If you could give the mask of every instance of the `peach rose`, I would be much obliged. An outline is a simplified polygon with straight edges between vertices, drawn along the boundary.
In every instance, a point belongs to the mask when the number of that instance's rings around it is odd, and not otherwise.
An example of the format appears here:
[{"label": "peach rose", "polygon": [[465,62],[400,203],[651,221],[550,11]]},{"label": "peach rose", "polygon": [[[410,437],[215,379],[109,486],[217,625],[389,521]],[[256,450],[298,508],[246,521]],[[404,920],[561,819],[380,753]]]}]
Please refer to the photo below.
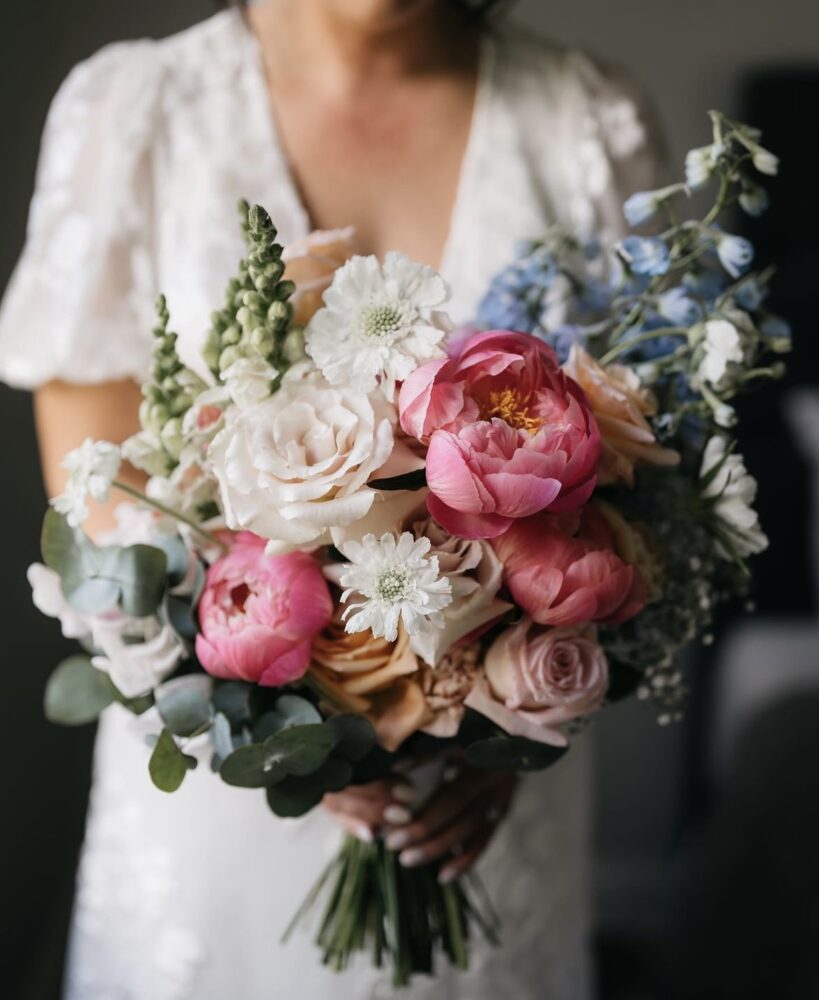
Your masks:
[{"label": "peach rose", "polygon": [[647,418],[656,412],[656,402],[652,393],[641,385],[637,374],[628,367],[615,364],[603,367],[587,352],[577,345],[573,345],[564,370],[584,391],[599,428],[603,444],[598,472],[598,481],[602,486],[622,481],[632,488],[634,484],[634,466],[639,460],[649,464],[673,466],[679,463],[680,457],[676,451],[662,447],[656,440]]},{"label": "peach rose", "polygon": [[409,648],[409,637],[401,627],[397,641],[392,643],[367,631],[347,634],[338,613],[333,622],[314,639],[310,677],[330,707],[336,711],[363,714],[374,725],[379,743],[387,750],[394,751],[409,736],[430,720],[430,715],[418,677],[419,662]]},{"label": "peach rose", "polygon": [[465,702],[481,673],[479,644],[453,648],[443,657],[434,669],[422,663],[420,674],[420,681],[432,719],[421,727],[424,732],[439,738],[447,738],[456,736],[465,711]]},{"label": "peach rose", "polygon": [[282,259],[285,264],[284,277],[296,283],[296,290],[291,300],[294,310],[294,323],[304,327],[323,304],[323,293],[331,284],[335,271],[347,261],[354,253],[353,241],[354,231],[352,227],[342,229],[314,232],[303,239],[289,244],[285,249]]}]

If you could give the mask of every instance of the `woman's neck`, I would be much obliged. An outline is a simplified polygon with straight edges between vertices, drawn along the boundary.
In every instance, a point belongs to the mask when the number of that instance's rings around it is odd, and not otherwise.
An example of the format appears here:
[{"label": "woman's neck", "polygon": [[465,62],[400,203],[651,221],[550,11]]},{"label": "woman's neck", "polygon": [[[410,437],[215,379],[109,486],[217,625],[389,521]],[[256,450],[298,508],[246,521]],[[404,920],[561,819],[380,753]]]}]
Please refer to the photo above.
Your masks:
[{"label": "woman's neck", "polygon": [[438,73],[473,72],[478,29],[473,20],[447,0],[303,0],[267,0],[250,8],[247,16],[267,56],[268,69],[278,78],[288,80],[309,79],[313,88],[339,95],[353,95],[363,87],[369,88],[404,78]]}]

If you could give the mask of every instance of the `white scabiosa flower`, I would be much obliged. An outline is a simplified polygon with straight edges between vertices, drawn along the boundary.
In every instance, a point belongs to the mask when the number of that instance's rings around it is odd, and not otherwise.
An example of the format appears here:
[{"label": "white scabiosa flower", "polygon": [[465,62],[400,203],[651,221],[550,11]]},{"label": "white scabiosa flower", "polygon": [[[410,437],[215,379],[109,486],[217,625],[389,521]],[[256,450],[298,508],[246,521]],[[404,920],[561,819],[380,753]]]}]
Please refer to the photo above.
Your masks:
[{"label": "white scabiosa flower", "polygon": [[704,323],[703,356],[697,373],[705,381],[716,387],[726,375],[730,363],[742,363],[744,356],[741,333],[734,324],[725,319],[714,319]]},{"label": "white scabiosa flower", "polygon": [[727,558],[737,555],[744,557],[763,551],[768,546],[768,540],[760,526],[758,516],[753,506],[757,490],[757,482],[748,472],[740,455],[727,453],[727,439],[718,435],[709,440],[704,451],[700,475],[700,479],[705,482],[701,496],[713,502],[713,513],[718,522],[719,532],[726,540],[720,543],[720,554]]},{"label": "white scabiosa flower", "polygon": [[438,557],[428,555],[432,544],[428,538],[415,539],[411,533],[405,532],[399,537],[386,532],[380,539],[371,534],[365,536],[360,543],[351,541],[344,546],[344,554],[351,562],[343,567],[339,577],[340,586],[346,588],[341,599],[345,604],[352,595],[362,598],[346,607],[343,617],[346,621],[346,631],[352,633],[370,629],[374,636],[396,641],[400,620],[410,636],[445,625],[441,611],[452,602],[452,589],[449,579],[440,575]]},{"label": "white scabiosa flower", "polygon": [[405,380],[421,363],[443,356],[441,342],[449,328],[449,320],[440,310],[448,297],[448,287],[442,277],[429,267],[415,263],[403,254],[390,252],[383,265],[373,256],[355,256],[336,272],[331,286],[324,295],[325,306],[314,315],[305,332],[305,349],[331,385],[344,384],[363,393],[373,392],[379,384],[388,399],[393,400],[396,382]]},{"label": "white scabiosa flower", "polygon": [[117,475],[121,464],[121,455],[119,447],[108,442],[92,440],[88,437],[81,446],[69,452],[60,464],[69,474],[64,492],[50,501],[52,506],[65,517],[72,527],[80,527],[88,517],[88,497],[101,504],[107,501],[111,484]]}]

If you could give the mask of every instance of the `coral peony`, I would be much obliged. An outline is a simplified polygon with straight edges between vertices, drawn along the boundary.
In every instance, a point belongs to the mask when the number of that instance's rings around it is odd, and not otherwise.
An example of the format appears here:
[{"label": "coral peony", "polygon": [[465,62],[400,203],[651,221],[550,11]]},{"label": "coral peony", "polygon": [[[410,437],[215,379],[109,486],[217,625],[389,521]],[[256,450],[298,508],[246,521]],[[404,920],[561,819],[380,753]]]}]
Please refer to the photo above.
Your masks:
[{"label": "coral peony", "polygon": [[398,405],[404,431],[429,444],[427,456],[427,480],[431,493],[428,504],[431,515],[450,533],[467,538],[499,537],[517,520],[547,509],[554,511],[575,510],[587,501],[594,488],[600,449],[599,431],[580,387],[560,370],[554,351],[534,336],[498,331],[481,334],[463,342],[449,359],[429,362],[415,371],[403,385]]},{"label": "coral peony", "polygon": [[310,555],[299,552],[277,556],[265,556],[265,540],[245,531],[236,536],[228,553],[209,568],[198,611],[201,632],[196,639],[196,653],[204,669],[216,677],[249,681],[265,686],[278,686],[298,680],[308,669],[314,636],[330,622],[333,608],[329,588],[318,565]]},{"label": "coral peony", "polygon": [[617,541],[608,521],[591,505],[579,517],[562,519],[547,514],[520,521],[492,544],[504,565],[504,579],[514,599],[524,611],[540,624],[563,626],[593,622],[620,623],[636,615],[646,603],[646,587],[640,572],[617,554]]},{"label": "coral peony", "polygon": [[656,402],[651,392],[641,386],[638,376],[632,369],[621,365],[602,366],[581,347],[574,344],[564,369],[583,389],[599,426],[603,446],[599,471],[600,484],[609,484],[620,481],[633,488],[634,482],[634,467],[637,462],[669,466],[677,465],[681,458],[676,451],[660,446],[646,418],[656,413]]}]

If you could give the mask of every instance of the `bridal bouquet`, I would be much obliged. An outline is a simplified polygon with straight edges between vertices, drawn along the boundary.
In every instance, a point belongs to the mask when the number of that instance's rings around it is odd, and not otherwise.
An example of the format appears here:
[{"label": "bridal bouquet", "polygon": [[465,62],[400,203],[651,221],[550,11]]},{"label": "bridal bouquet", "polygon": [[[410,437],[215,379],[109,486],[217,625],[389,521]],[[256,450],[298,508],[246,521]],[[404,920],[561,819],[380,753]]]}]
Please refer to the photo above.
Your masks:
[{"label": "bridal bouquet", "polygon": [[[776,163],[754,130],[715,113],[713,143],[688,155],[685,182],[630,197],[625,214],[636,227],[655,219],[654,235],[630,235],[609,249],[558,228],[526,246],[489,289],[474,328],[453,329],[445,313],[448,290],[441,276],[395,252],[383,260],[352,255],[349,232],[319,234],[284,250],[264,209],[243,207],[247,253],[208,334],[199,372],[182,364],[164,300],[160,301],[151,376],[144,388],[140,433],[122,445],[87,441],[65,458],[69,484],[47,513],[42,538],[43,563],[30,568],[35,603],[87,649],[58,667],[46,690],[46,712],[58,723],[85,724],[115,701],[138,717],[151,781],[170,793],[203,761],[230,785],[262,790],[276,816],[300,817],[330,793],[436,756],[458,753],[474,766],[525,771],[550,767],[567,751],[571,734],[606,704],[630,694],[656,702],[663,723],[678,717],[684,690],[674,655],[690,639],[708,634],[714,606],[746,587],[746,558],[766,545],[751,505],[755,487],[732,443],[733,397],[780,370],[767,359],[788,348],[787,326],[764,307],[771,272],[750,273],[751,244],[719,227],[719,217],[735,201],[753,216],[766,206],[756,175],[775,173]],[[370,947],[377,965],[389,958],[397,985],[432,967],[438,951],[465,967],[470,933],[497,934],[491,908],[474,881],[438,879],[436,868],[405,869],[385,846],[347,839],[315,890],[327,896],[318,936],[325,961],[340,970],[357,948]],[[90,499],[104,501],[115,486],[137,501],[119,508],[117,531],[96,545],[82,531]],[[679,205],[713,178],[719,190],[704,219],[679,221]],[[123,461],[149,474],[144,494],[117,477]]]}]

